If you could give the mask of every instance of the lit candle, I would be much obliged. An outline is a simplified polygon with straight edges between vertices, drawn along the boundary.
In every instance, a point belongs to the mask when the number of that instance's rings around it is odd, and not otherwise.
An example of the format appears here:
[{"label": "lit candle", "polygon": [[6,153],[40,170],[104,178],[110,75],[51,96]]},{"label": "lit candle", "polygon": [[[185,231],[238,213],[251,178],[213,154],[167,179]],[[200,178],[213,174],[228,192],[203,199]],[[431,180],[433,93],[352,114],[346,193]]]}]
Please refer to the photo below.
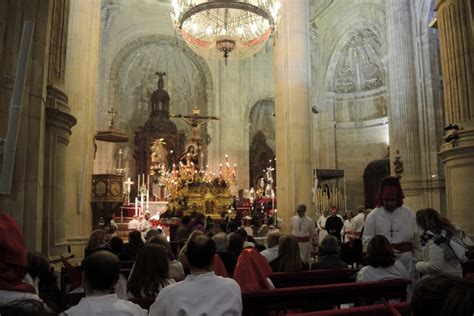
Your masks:
[{"label": "lit candle", "polygon": [[147,190],[146,197],[146,209],[149,210],[149,190]]}]

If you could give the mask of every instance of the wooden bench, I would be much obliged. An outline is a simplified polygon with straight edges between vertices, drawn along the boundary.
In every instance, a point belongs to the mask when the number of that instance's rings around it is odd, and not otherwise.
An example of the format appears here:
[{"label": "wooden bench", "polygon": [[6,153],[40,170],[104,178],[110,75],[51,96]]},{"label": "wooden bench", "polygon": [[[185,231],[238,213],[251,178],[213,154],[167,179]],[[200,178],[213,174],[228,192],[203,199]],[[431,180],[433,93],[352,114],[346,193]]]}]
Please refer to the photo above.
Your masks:
[{"label": "wooden bench", "polygon": [[408,280],[397,279],[391,280],[372,282],[350,283],[305,286],[255,291],[242,293],[244,315],[265,315],[266,312],[293,310],[304,312],[329,309],[333,306],[348,303],[352,303],[356,306],[370,305],[384,298],[387,300],[392,299],[398,299],[401,301],[406,301],[407,287],[412,282]]},{"label": "wooden bench", "polygon": [[342,283],[347,283],[354,282],[353,276],[355,272],[354,270],[347,268],[345,269],[333,269],[315,270],[299,272],[278,272],[270,274],[269,278],[270,278],[276,288],[293,287],[298,286],[331,284]]},{"label": "wooden bench", "polygon": [[[329,310],[313,312],[303,313],[288,313],[287,316],[391,316],[392,314],[388,311],[384,304],[376,304],[378,305],[373,305],[358,307],[354,307],[345,309]],[[402,302],[398,303],[390,304],[392,306],[400,313],[403,315],[409,316],[411,312],[409,302]]]}]

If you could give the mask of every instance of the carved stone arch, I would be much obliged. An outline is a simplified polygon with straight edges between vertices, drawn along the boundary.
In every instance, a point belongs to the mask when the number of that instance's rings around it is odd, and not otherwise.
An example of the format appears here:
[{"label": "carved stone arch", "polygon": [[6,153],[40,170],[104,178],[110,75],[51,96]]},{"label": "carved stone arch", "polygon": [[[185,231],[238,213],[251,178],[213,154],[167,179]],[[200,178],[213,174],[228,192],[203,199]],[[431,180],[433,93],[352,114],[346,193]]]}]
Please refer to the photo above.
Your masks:
[{"label": "carved stone arch", "polygon": [[[368,21],[364,21],[348,28],[352,29],[343,35],[338,42],[331,56],[326,73],[326,84],[325,91],[334,91],[336,74],[339,63],[346,51],[347,47],[356,36],[360,36],[361,33],[366,33],[374,35],[369,39],[365,39],[366,43],[374,48],[380,60],[380,62],[385,54],[381,31],[377,25]],[[381,69],[385,72],[385,68]],[[381,65],[383,67],[382,62]]]},{"label": "carved stone arch", "polygon": [[206,61],[189,49],[181,49],[186,45],[182,41],[170,36],[158,34],[154,35],[143,36],[134,39],[127,43],[122,47],[114,58],[112,62],[106,79],[107,85],[106,103],[107,109],[112,105],[115,104],[114,95],[114,89],[117,87],[114,85],[115,79],[120,78],[119,71],[122,64],[125,59],[132,54],[141,46],[151,43],[161,42],[173,47],[176,47],[177,50],[183,50],[184,55],[186,55],[196,68],[203,74],[204,84],[206,88],[207,101],[206,108],[202,109],[202,114],[213,112],[214,99],[215,100],[212,76],[211,72]]}]

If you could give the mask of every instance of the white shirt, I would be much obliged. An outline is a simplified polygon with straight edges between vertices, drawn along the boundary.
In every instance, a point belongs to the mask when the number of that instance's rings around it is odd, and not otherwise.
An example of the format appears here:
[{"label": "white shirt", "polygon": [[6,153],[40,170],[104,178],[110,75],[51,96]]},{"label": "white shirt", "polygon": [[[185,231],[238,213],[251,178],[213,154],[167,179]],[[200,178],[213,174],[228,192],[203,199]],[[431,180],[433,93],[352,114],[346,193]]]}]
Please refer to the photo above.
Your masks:
[{"label": "white shirt", "polygon": [[140,224],[138,220],[136,219],[132,219],[128,224],[128,230],[140,230],[139,227],[140,229]]},{"label": "white shirt", "polygon": [[20,300],[36,300],[41,302],[42,301],[40,297],[36,294],[23,292],[14,291],[0,290],[0,306],[3,305],[7,304],[13,301]]},{"label": "white shirt", "polygon": [[407,268],[400,260],[396,260],[394,264],[388,267],[377,267],[377,268],[370,266],[366,266],[361,269],[357,275],[357,282],[361,282],[378,281],[390,279],[395,279],[399,278],[404,279],[411,280],[411,273]]},{"label": "white shirt", "polygon": [[341,233],[341,234],[344,238],[344,243],[347,243],[356,236],[354,236],[353,224],[352,219],[350,222],[348,219],[344,221],[343,227]]},{"label": "white shirt", "polygon": [[241,291],[239,285],[233,279],[216,276],[213,271],[194,275],[189,275],[182,281],[168,286],[161,290],[155,301],[150,307],[149,312],[149,316],[173,316],[178,315],[182,316],[191,315],[219,315],[236,316],[242,314],[242,304]]},{"label": "white shirt", "polygon": [[259,253],[266,258],[269,263],[278,257],[278,253],[279,247],[277,244],[276,246],[263,250],[263,251]]},{"label": "white shirt", "polygon": [[386,211],[383,207],[375,208],[367,215],[363,236],[363,243],[367,245],[375,235],[382,235],[386,237],[391,244],[396,244],[410,242],[413,244],[417,242],[416,238],[417,228],[415,213],[408,208],[403,206],[397,208],[391,213]]},{"label": "white shirt", "polygon": [[359,213],[352,219],[352,223],[353,227],[352,226],[353,232],[360,233],[364,227],[365,223],[365,214],[363,213]]},{"label": "white shirt", "polygon": [[315,227],[314,222],[310,217],[306,216],[301,217],[297,216],[293,216],[290,221],[291,233],[293,236],[300,237],[305,237],[309,236],[311,242],[311,239],[315,232]]},{"label": "white shirt", "polygon": [[134,315],[141,316],[147,316],[147,311],[143,309],[138,305],[128,301],[118,299],[117,294],[109,294],[105,295],[91,296],[82,298],[78,305],[74,306],[63,313],[70,316],[78,316],[91,315],[98,316],[130,316]]}]

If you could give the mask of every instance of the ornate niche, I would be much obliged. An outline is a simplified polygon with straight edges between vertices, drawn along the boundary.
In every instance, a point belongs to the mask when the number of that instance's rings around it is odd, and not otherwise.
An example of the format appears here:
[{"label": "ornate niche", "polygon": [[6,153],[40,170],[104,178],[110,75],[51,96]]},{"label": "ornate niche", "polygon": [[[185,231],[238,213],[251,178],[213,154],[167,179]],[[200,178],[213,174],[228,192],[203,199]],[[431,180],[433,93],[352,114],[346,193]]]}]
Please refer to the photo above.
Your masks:
[{"label": "ornate niche", "polygon": [[252,187],[256,188],[258,185],[259,179],[265,177],[265,169],[271,165],[270,161],[274,161],[275,155],[273,151],[267,143],[266,138],[262,131],[258,131],[253,138],[249,153],[250,171],[250,183]]}]

